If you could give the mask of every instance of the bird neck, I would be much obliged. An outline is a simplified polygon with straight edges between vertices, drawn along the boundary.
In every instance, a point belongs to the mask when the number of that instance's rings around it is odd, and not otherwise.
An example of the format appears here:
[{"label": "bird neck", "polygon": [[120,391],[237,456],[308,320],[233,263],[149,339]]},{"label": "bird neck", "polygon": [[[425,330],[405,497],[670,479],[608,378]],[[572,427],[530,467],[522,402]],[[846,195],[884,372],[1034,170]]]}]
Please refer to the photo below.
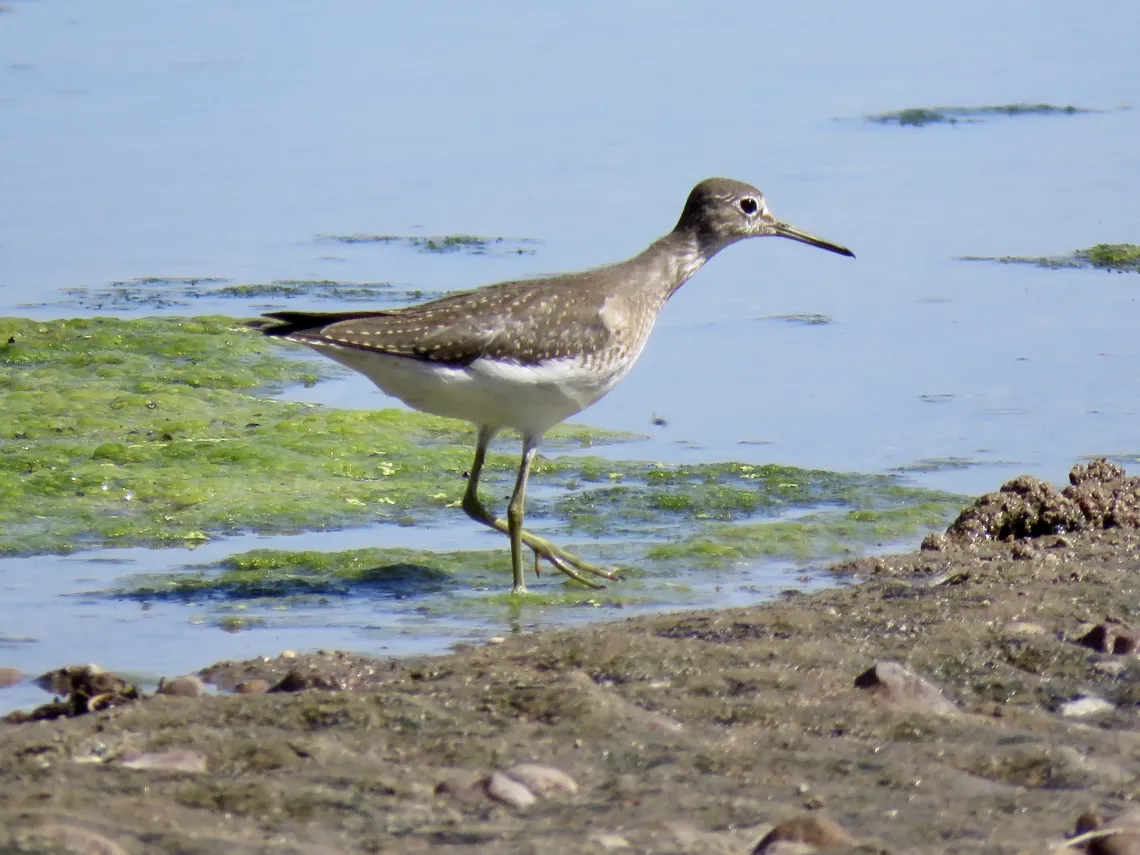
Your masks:
[{"label": "bird neck", "polygon": [[647,268],[647,278],[654,283],[653,295],[659,306],[666,301],[713,256],[732,241],[725,242],[711,235],[680,224],[676,229],[653,243],[630,263]]}]

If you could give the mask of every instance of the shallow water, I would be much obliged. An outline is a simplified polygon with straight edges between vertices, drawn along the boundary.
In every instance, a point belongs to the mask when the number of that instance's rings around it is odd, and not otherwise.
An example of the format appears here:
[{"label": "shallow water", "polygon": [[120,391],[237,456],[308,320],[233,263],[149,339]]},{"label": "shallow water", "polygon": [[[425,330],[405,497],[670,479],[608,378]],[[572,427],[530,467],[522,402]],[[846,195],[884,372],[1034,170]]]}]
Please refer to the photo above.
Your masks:
[{"label": "shallow water", "polygon": [[[960,4],[936,10],[904,3],[831,9],[828,18],[789,6],[737,3],[704,13],[680,3],[576,4],[572,10],[531,4],[394,6],[353,0],[316,6],[294,2],[16,2],[0,26],[0,313],[49,317],[79,314],[65,291],[140,277],[220,277],[239,282],[325,278],[441,291],[605,263],[631,255],[672,225],[690,185],[709,174],[729,175],[760,184],[779,217],[855,249],[857,262],[782,241],[754,241],[725,251],[672,300],[642,360],[618,390],[583,416],[588,423],[645,433],[648,440],[606,453],[678,461],[731,459],[870,472],[956,458],[974,464],[910,475],[919,484],[979,493],[1024,470],[1058,482],[1081,455],[1136,454],[1137,276],[960,262],[961,255],[1053,255],[1101,242],[1140,240],[1139,110],[904,128],[862,122],[863,115],[912,106],[1038,102],[1105,108],[1131,105],[1140,66],[1133,43],[1140,11],[1127,3]],[[223,656],[319,645],[380,649],[423,641],[377,641],[355,616],[232,634],[201,630],[186,606],[151,609],[60,595],[122,575],[200,560],[170,552],[131,554],[131,566],[46,557],[0,561],[0,657],[29,671],[81,657],[169,674]],[[329,242],[318,235],[361,233],[420,235],[466,233],[536,239],[534,255],[423,254],[402,246]],[[320,385],[302,393],[346,407],[389,404],[360,378]],[[218,299],[165,311],[255,313],[274,301]],[[485,543],[464,520],[430,538]],[[831,324],[809,325],[762,318],[807,313],[828,315]],[[432,644],[473,630],[440,622]],[[765,568],[768,589],[784,586],[788,567]],[[401,529],[371,536],[416,546],[414,533]],[[249,545],[229,540],[205,548],[235,552]],[[155,635],[138,661],[145,626]],[[40,640],[4,647],[22,633]],[[378,626],[390,612],[370,604]]]}]

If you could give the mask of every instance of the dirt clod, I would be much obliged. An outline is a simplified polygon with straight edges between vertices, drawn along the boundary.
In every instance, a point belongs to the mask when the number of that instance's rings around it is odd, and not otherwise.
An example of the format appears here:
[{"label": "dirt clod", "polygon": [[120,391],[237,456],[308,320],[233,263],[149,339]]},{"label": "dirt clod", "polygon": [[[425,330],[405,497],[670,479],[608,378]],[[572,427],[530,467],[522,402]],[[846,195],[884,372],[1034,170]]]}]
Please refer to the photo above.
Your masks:
[{"label": "dirt clod", "polygon": [[[1002,541],[1120,527],[1137,527],[1140,523],[1140,478],[1126,476],[1122,467],[1102,459],[1074,466],[1069,475],[1070,485],[1061,491],[1031,475],[1022,475],[1006,483],[996,492],[985,494],[963,511],[945,534],[952,541],[998,540]],[[942,540],[929,539],[928,549],[941,548]]]},{"label": "dirt clod", "polygon": [[[804,814],[780,822],[760,840],[752,851],[752,855],[775,855],[776,852],[805,851],[803,847],[809,847],[808,851],[819,849],[849,848],[858,845],[858,841],[834,821],[817,814]],[[798,848],[794,850],[782,844],[800,844]]]},{"label": "dirt clod", "polygon": [[73,717],[137,701],[143,697],[136,687],[112,673],[103,671],[95,665],[65,666],[35,679],[37,686],[64,697],[42,705],[30,712],[13,712],[4,719],[12,723],[50,720],[63,717]]}]

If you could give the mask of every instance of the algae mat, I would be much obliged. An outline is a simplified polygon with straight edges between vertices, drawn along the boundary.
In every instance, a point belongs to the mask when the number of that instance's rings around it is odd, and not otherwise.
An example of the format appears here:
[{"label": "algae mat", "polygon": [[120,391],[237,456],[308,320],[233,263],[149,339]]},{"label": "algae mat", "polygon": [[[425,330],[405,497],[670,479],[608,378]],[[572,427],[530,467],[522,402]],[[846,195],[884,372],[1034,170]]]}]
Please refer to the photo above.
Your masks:
[{"label": "algae mat", "polygon": [[[0,322],[0,555],[35,554],[101,547],[183,545],[232,534],[297,532],[388,523],[427,524],[463,519],[458,504],[472,452],[472,431],[466,424],[401,410],[345,410],[281,400],[276,394],[287,385],[315,383],[341,369],[244,329],[237,318],[201,317],[137,319],[88,318],[43,322],[12,318]],[[579,450],[631,437],[578,426],[561,426],[544,443],[548,453],[535,466],[531,517],[560,536],[595,541],[595,555],[664,568],[698,565],[712,567],[769,556],[805,561],[915,536],[946,521],[962,503],[962,497],[911,488],[895,477],[732,463],[672,466],[651,462],[605,460]],[[250,553],[199,577],[227,592],[237,578],[244,584],[321,577],[350,586],[362,579],[362,567],[422,567],[449,574],[506,567],[502,552],[441,553],[376,550],[323,557],[316,553]],[[487,496],[508,492],[518,456],[509,441],[488,460]]]}]

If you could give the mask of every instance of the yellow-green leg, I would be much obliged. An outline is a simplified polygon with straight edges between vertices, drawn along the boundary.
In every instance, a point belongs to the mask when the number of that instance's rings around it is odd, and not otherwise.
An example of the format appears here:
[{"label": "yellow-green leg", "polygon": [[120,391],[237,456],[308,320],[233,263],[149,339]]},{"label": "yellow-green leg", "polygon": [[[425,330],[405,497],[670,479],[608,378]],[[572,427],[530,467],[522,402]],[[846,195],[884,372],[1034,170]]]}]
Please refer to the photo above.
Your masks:
[{"label": "yellow-green leg", "polygon": [[522,559],[522,545],[530,548],[535,553],[536,571],[540,557],[544,558],[562,573],[587,586],[598,588],[603,586],[584,577],[582,572],[610,580],[618,579],[617,575],[582,559],[527,531],[522,527],[525,511],[525,492],[530,469],[538,447],[538,436],[523,436],[523,452],[513,494],[508,505],[507,521],[499,520],[485,508],[478,496],[478,484],[488,445],[498,431],[491,428],[479,428],[477,435],[475,457],[470,470],[468,483],[462,502],[462,507],[469,517],[509,536],[511,545],[513,581],[512,593],[526,592]]}]

